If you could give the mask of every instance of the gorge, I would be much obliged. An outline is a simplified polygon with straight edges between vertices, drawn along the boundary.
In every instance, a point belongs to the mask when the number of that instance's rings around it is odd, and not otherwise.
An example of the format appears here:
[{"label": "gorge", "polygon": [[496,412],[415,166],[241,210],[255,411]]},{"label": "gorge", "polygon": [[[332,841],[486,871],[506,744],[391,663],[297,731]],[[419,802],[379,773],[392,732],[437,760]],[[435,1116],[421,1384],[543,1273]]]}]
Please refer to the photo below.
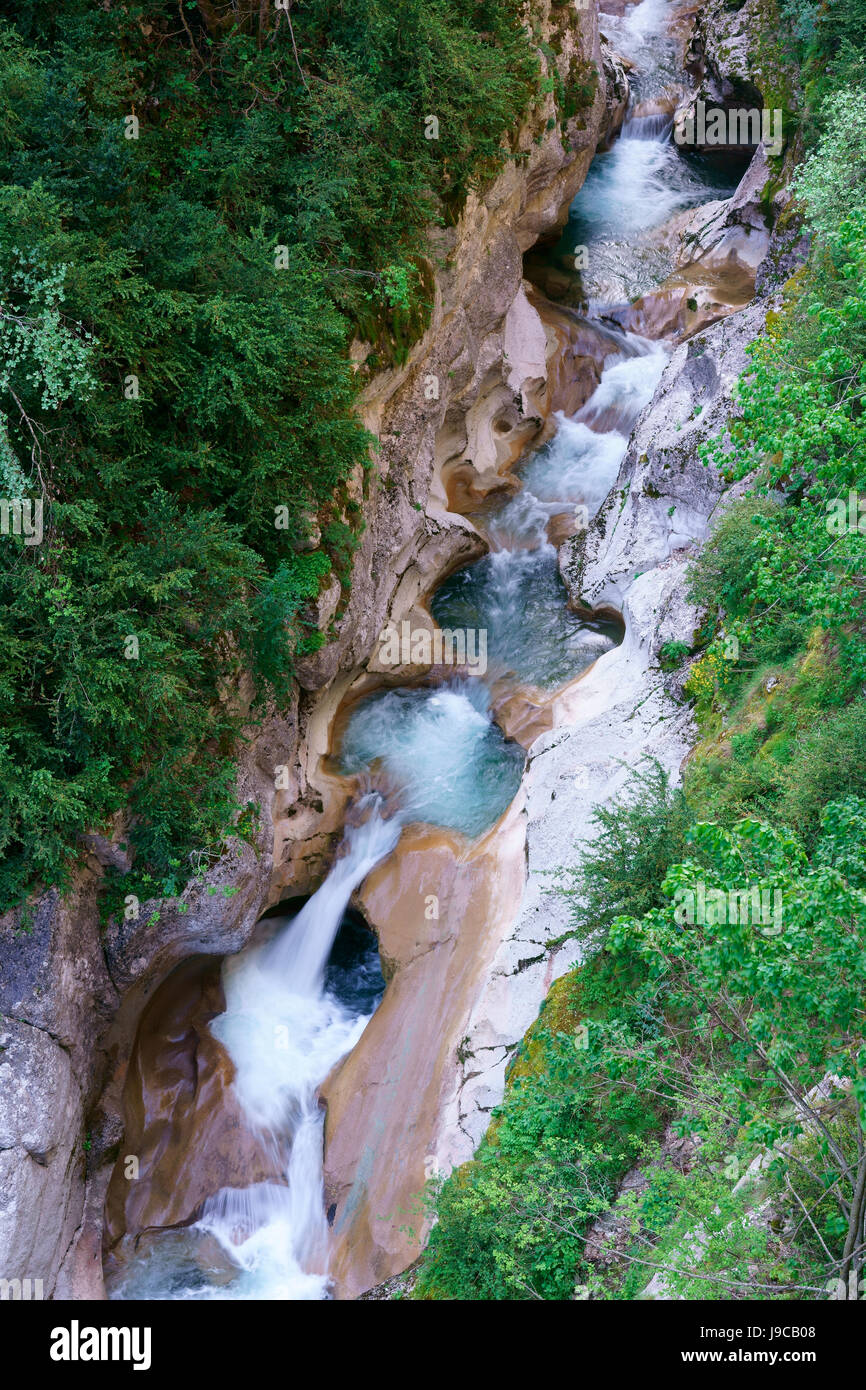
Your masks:
[{"label": "gorge", "polygon": [[[229,1053],[246,1122],[264,1126],[285,1152],[272,1163],[281,1181],[209,1194],[190,1238],[216,1237],[221,1257],[256,1279],[252,1295],[221,1266],[215,1289],[178,1266],[178,1231],[170,1236],[167,1273],[160,1284],[159,1216],[148,1215],[144,1288],[154,1296],[323,1296],[328,1269],[337,1276],[337,1296],[354,1296],[406,1264],[417,1247],[400,1229],[422,1218],[413,1207],[427,1177],[469,1156],[502,1089],[507,1060],[549,985],[574,959],[572,948],[548,950],[544,937],[556,937],[548,912],[526,932],[527,896],[516,914],[525,856],[546,858],[562,837],[527,832],[521,745],[528,746],[534,784],[552,735],[561,751],[564,726],[584,757],[611,765],[647,754],[664,756],[673,770],[687,746],[682,725],[672,740],[664,713],[627,743],[578,738],[587,705],[625,722],[650,694],[647,666],[627,648],[655,642],[654,624],[632,613],[616,677],[606,676],[631,589],[605,608],[607,622],[573,613],[549,535],[588,525],[615,484],[635,423],[652,400],[668,361],[671,324],[654,341],[616,327],[616,313],[673,276],[677,234],[665,225],[731,191],[737,179],[687,161],[672,143],[673,106],[686,95],[679,46],[665,0],[644,0],[618,20],[606,20],[613,40],[636,70],[623,124],[608,153],[597,154],[549,261],[559,268],[575,246],[586,245],[590,274],[568,286],[584,305],[558,309],[525,282],[525,324],[512,335],[517,368],[556,313],[563,332],[588,338],[598,384],[576,414],[548,413],[540,440],[518,454],[517,467],[481,470],[478,461],[446,460],[441,471],[451,514],[458,509],[453,480],[459,469],[462,509],[489,552],[417,599],[412,612],[444,629],[486,634],[488,671],[474,678],[438,672],[402,688],[383,667],[384,684],[338,716],[337,774],[377,787],[392,803],[389,820],[374,806],[300,916],[283,927],[279,957],[254,944],[228,961],[223,982],[227,1011],[210,1025]],[[378,936],[390,979],[378,1013],[355,1043],[335,999],[321,994],[324,960],[352,890]],[[674,551],[701,537],[716,498],[710,492],[662,544]],[[767,236],[750,228],[725,250],[725,272],[757,260]],[[476,424],[474,452],[488,458],[508,427],[497,418]],[[140,1296],[136,1256],[117,1278],[124,1297]],[[317,1090],[322,1085],[328,1109],[323,1178]],[[346,879],[364,828],[377,846]],[[207,1154],[192,1113],[184,1150]],[[666,608],[677,595],[675,576],[664,575]],[[543,377],[563,371],[544,347]],[[679,270],[678,285],[694,292],[688,265]],[[309,948],[319,959],[307,970],[297,953]],[[280,1029],[290,1041],[287,1053],[274,1052]],[[708,276],[701,293],[710,306],[715,285]],[[703,320],[730,310],[726,305],[703,309]],[[682,614],[672,636],[690,636]],[[307,1024],[304,1019],[316,994],[321,1002]],[[593,799],[577,792],[588,819]],[[395,847],[402,821],[411,827]]]},{"label": "gorge", "polygon": [[[178,889],[99,915],[103,881],[130,868],[124,817],[87,835],[69,890],[45,893],[27,933],[13,912],[2,918],[0,1168],[9,1182],[0,1211],[0,1269],[43,1279],[54,1299],[353,1299],[382,1296],[421,1257],[435,1217],[429,1193],[474,1157],[496,1119],[523,1042],[554,986],[587,959],[556,876],[602,834],[598,811],[616,804],[634,769],[653,763],[675,788],[702,732],[668,650],[696,655],[704,619],[690,587],[689,568],[750,481],[705,463],[703,447],[728,435],[737,385],[809,251],[790,191],[800,136],[775,149],[757,139],[719,152],[673,139],[698,102],[776,108],[761,54],[768,23],[760,1],[603,0],[600,6],[532,0],[528,7],[544,79],[539,106],[510,137],[515,158],[468,194],[455,219],[428,229],[429,322],[400,360],[382,365],[377,344],[356,332],[350,347],[361,419],[379,443],[371,464],[351,470],[339,523],[353,510],[362,521],[342,573],[328,572],[304,610],[320,640],[299,654],[288,699],[256,719],[244,669],[230,698],[244,716],[236,799],[256,813]],[[560,86],[581,93],[574,111],[557,105]]]}]

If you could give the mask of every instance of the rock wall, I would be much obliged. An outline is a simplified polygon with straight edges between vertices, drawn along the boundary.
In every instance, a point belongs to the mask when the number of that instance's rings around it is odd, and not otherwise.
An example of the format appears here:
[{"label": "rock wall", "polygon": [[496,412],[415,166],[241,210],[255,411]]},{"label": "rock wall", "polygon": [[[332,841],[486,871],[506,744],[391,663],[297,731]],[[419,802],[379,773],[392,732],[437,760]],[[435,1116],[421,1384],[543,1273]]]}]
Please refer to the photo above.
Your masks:
[{"label": "rock wall", "polygon": [[[709,118],[714,111],[726,113],[755,109],[767,111],[768,133],[789,139],[788,113],[802,108],[801,74],[778,41],[780,22],[778,0],[706,0],[696,11],[686,54],[686,65],[693,79],[693,90],[676,115],[683,123],[696,115],[699,102]],[[736,153],[734,146],[699,138],[695,127],[694,149],[717,158],[721,152]],[[773,119],[774,113],[781,117],[781,126]]]},{"label": "rock wall", "polygon": [[[653,665],[660,643],[693,632],[696,617],[683,598],[685,559],[673,553],[701,537],[722,489],[695,458],[681,469],[678,526],[665,531],[644,567],[653,572],[634,585],[635,566],[617,591],[590,596],[587,603],[624,611],[627,639],[543,713],[552,731],[533,742],[523,791],[499,826],[467,856],[440,835],[425,835],[422,853],[409,839],[364,885],[360,901],[394,967],[386,998],[355,1051],[327,1082],[326,1193],[332,1219],[338,1296],[352,1297],[406,1267],[417,1255],[427,1225],[416,1199],[425,1177],[471,1158],[503,1093],[508,1062],[552,982],[576,961],[574,942],[556,943],[567,928],[563,908],[549,898],[550,871],[573,859],[575,845],[592,840],[594,807],[616,796],[633,764],[651,754],[676,775],[693,737],[689,713],[670,697]],[[520,368],[502,381],[499,335],[487,339],[498,363],[491,377],[483,347],[472,382],[473,406],[455,417],[446,409],[437,445],[432,508],[459,489],[466,498],[502,485],[503,469],[534,439],[556,389],[562,391],[562,358],[569,357],[569,378],[582,354],[592,364],[593,350],[585,341],[571,342],[555,306],[518,292],[504,318],[506,361]],[[768,220],[758,204],[767,164],[760,150],[733,198],[701,209],[682,223],[684,274],[656,314],[653,330],[683,337],[748,303],[770,242]],[[735,331],[717,324],[717,363],[710,352],[702,371],[694,363],[709,349],[686,342],[677,349],[657,398],[679,440],[680,404],[692,416],[699,394],[705,430],[722,421],[733,384],[746,364],[745,345],[760,332],[764,310],[738,317]],[[649,550],[653,520],[642,513],[637,533],[617,533],[624,552]],[[683,313],[700,274],[706,286],[696,313]],[[597,382],[590,365],[575,410]],[[405,608],[391,615],[425,622],[424,610]],[[667,477],[658,486],[647,477],[646,497],[665,495]],[[427,919],[423,906],[431,894],[437,896],[437,918]],[[735,295],[715,292],[724,277],[737,281]],[[614,558],[599,544],[598,564],[613,569]],[[665,399],[681,377],[682,402]],[[631,479],[636,464],[631,451],[622,475]],[[499,234],[486,217],[483,243]],[[664,518],[677,505],[665,496]]]},{"label": "rock wall", "polygon": [[[364,669],[376,670],[377,638],[387,622],[410,618],[417,628],[431,623],[419,601],[455,568],[481,554],[484,546],[470,522],[450,509],[449,492],[456,476],[470,474],[481,492],[506,459],[514,459],[539,432],[551,407],[547,365],[555,346],[525,292],[522,255],[540,237],[562,228],[598,145],[622,117],[621,94],[607,91],[595,9],[539,1],[532,8],[537,38],[551,48],[564,81],[589,71],[598,75],[591,104],[560,127],[552,93],[547,95],[514,140],[518,156],[484,193],[470,195],[457,225],[431,233],[431,260],[438,265],[431,324],[402,367],[376,375],[363,392],[360,405],[364,422],[380,443],[375,473],[353,483],[366,520],[345,610],[334,624],[334,639],[301,666],[300,739],[289,785],[279,793],[274,818],[274,897],[317,877],[329,839],[342,823],[345,793],[322,768],[335,712]],[[361,371],[368,346],[358,343],[352,351]],[[390,668],[394,680],[419,673]]]},{"label": "rock wall", "polygon": [[714,509],[725,488],[718,471],[702,465],[700,449],[707,439],[725,431],[733,388],[748,364],[746,348],[762,332],[767,305],[758,301],[675,347],[651,404],[636,425],[614,487],[586,531],[567,540],[560,552],[560,569],[574,601],[592,608],[610,607],[622,611],[637,580],[676,554],[683,554],[705,538]]},{"label": "rock wall", "polygon": [[239,798],[259,802],[263,810],[256,843],[234,840],[220,863],[189,883],[178,901],[140,903],[136,917],[101,927],[97,896],[107,865],[122,862],[119,827],[113,841],[89,835],[74,884],[65,898],[52,888],[38,903],[29,926],[11,912],[0,918],[0,1276],[42,1279],[46,1297],[103,1297],[101,1253],[103,1197],[124,1136],[122,1091],[139,1020],[155,990],[178,964],[193,955],[240,950],[266,905],[270,889],[272,833],[269,812],[274,796],[273,761],[295,735],[296,722],[291,713],[284,720],[269,720],[249,745],[239,771]]}]

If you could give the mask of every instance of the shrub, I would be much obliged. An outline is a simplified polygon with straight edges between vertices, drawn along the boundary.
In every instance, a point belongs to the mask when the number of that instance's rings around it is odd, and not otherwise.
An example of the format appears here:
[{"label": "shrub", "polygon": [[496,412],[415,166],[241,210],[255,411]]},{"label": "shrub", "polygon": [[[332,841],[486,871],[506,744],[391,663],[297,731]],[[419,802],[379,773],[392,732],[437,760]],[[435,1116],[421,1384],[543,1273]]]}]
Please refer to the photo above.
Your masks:
[{"label": "shrub", "polygon": [[670,641],[662,644],[659,653],[659,662],[661,669],[667,672],[671,672],[679,668],[690,654],[690,649],[687,643],[679,641]]},{"label": "shrub", "polygon": [[592,839],[578,866],[563,870],[558,886],[568,899],[573,932],[584,940],[604,934],[616,917],[624,913],[642,913],[661,902],[660,887],[666,866],[681,853],[692,817],[682,789],[671,786],[668,774],[656,759],[646,759],[643,764],[630,770],[624,792],[610,805],[600,805],[592,816],[599,833]]}]

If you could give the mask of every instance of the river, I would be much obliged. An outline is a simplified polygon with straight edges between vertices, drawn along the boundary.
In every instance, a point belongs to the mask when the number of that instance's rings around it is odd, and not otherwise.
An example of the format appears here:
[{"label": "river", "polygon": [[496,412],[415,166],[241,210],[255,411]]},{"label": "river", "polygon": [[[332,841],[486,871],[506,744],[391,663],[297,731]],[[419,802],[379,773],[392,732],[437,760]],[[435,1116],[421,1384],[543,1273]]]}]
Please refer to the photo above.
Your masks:
[{"label": "river", "polygon": [[682,89],[668,0],[644,0],[620,17],[603,15],[605,33],[636,66],[627,121],[611,149],[596,156],[559,243],[542,254],[567,274],[585,249],[565,302],[601,343],[600,384],[573,418],[559,414],[551,438],[518,462],[510,481],[474,512],[471,519],[489,545],[486,556],[450,576],[429,599],[431,614],[442,628],[484,635],[485,669],[424,684],[377,690],[355,706],[343,729],[339,752],[341,772],[357,779],[358,794],[341,850],[325,882],[296,915],[270,920],[268,935],[222,965],[226,1011],[210,1024],[235,1066],[234,1087],[249,1126],[256,1133],[278,1179],[225,1189],[208,1199],[196,1224],[129,1252],[107,1284],[114,1298],[235,1298],[320,1299],[329,1297],[328,1228],[323,1182],[323,1120],[317,1092],[335,1065],[356,1045],[385,986],[367,948],[340,972],[328,967],[352,895],[375,865],[394,852],[405,825],[418,822],[446,828],[472,840],[490,830],[511,803],[521,783],[526,752],[496,724],[496,708],[510,693],[532,691],[540,700],[572,683],[622,637],[622,627],[609,618],[586,621],[570,610],[557,565],[556,534],[590,523],[616,478],[633,427],[660,380],[668,355],[665,345],[622,331],[610,314],[660,283],[672,268],[669,247],[659,230],[674,214],[730,192],[718,175],[681,155],[671,138],[672,109]]}]

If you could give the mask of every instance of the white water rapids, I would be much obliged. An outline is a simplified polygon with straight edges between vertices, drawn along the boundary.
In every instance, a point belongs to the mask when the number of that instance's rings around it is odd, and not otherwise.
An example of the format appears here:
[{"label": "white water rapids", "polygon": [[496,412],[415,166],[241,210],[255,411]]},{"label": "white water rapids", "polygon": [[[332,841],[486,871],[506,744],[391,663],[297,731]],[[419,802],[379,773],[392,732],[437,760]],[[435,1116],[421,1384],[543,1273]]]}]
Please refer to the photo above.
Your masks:
[{"label": "white water rapids", "polygon": [[585,508],[589,519],[596,514],[614,482],[636,420],[651,399],[668,357],[663,346],[623,332],[618,346],[607,356],[599,385],[584,407],[572,419],[559,412],[556,417],[557,431],[550,443],[530,457],[519,471],[522,489],[488,521],[485,528],[495,552],[548,546],[547,529],[552,517],[577,504]]},{"label": "white water rapids", "polygon": [[[112,1297],[328,1298],[328,1233],[323,1190],[323,1124],[317,1091],[333,1066],[355,1046],[370,1016],[347,1007],[325,984],[326,963],[353,892],[396,845],[403,823],[412,818],[454,827],[472,838],[493,823],[515,794],[524,753],[506,742],[490,716],[488,692],[480,682],[381,692],[356,708],[343,740],[344,770],[369,777],[400,802],[401,812],[387,820],[375,792],[362,799],[360,822],[347,831],[340,855],[316,895],[269,941],[249,947],[223,965],[226,1011],[210,1024],[237,1068],[234,1085],[250,1125],[258,1131],[283,1179],[220,1192],[209,1199],[193,1231],[217,1241],[233,1272],[223,1283],[171,1277],[157,1268],[136,1276],[135,1261]],[[593,517],[614,482],[637,417],[652,397],[668,356],[662,346],[613,329],[609,323],[594,325],[611,343],[599,386],[575,418],[557,417],[557,434],[518,469],[522,489],[483,519],[492,554],[448,579],[434,598],[433,610],[441,626],[476,626],[490,632],[491,679],[508,672],[522,682],[553,689],[571,679],[618,639],[603,624],[584,624],[568,612],[548,529],[552,518],[580,506]],[[566,239],[587,241],[593,256],[592,313],[644,283],[652,253],[642,249],[641,237],[676,210],[715,195],[670,144],[670,119],[662,112],[631,118],[610,152],[598,156],[576,201]],[[674,80],[673,46],[665,26],[668,0],[644,0],[623,18],[604,25],[619,47],[638,61],[637,88],[640,97],[659,97]]]},{"label": "white water rapids", "polygon": [[285,1183],[261,1183],[242,1190],[225,1189],[208,1201],[198,1226],[215,1236],[244,1274],[233,1291],[237,1298],[321,1299],[327,1292],[327,1228],[322,1180],[322,1112],[318,1103],[318,1089],[333,1066],[353,1047],[369,1019],[352,1015],[325,987],[325,967],[352,892],[396,845],[401,828],[398,818],[384,819],[379,798],[374,793],[360,809],[366,818],[346,834],[345,850],[322,885],[300,912],[274,939],[226,961],[223,978],[227,1010],[210,1025],[236,1064],[235,1086],[246,1113],[263,1134],[285,1176]]},{"label": "white water rapids", "polygon": [[439,627],[484,630],[487,635],[490,680],[512,682],[550,692],[574,679],[622,637],[610,622],[587,622],[570,611],[558,567],[557,549],[548,536],[554,517],[573,515],[577,529],[585,528],[614,484],[635,422],[651,398],[668,359],[664,347],[624,332],[607,332],[611,346],[597,389],[574,418],[556,415],[557,434],[516,470],[522,486],[512,498],[474,519],[491,544],[489,555],[452,575],[435,593],[430,607]]}]

